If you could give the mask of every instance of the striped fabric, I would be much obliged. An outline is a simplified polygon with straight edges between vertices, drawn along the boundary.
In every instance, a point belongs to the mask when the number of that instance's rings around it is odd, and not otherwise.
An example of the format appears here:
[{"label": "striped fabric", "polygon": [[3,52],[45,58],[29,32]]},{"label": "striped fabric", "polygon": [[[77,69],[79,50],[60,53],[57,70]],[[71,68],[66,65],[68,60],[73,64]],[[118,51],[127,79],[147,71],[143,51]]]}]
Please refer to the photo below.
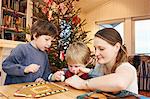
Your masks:
[{"label": "striped fabric", "polygon": [[138,83],[139,91],[150,91],[150,62],[145,61],[141,61],[141,63],[138,68]]}]

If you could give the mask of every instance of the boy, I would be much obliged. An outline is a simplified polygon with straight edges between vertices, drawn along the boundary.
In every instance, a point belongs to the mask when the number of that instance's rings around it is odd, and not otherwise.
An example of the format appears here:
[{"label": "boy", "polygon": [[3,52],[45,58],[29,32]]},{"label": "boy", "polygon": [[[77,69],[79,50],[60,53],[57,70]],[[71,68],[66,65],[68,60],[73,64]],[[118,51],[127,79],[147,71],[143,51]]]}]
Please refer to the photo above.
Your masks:
[{"label": "boy", "polygon": [[57,34],[58,33],[57,29],[54,24],[44,20],[39,20],[33,24],[31,28],[31,42],[24,44],[19,45],[15,48],[12,51],[10,55],[6,58],[2,64],[2,69],[6,72],[7,76],[6,75],[5,85],[12,84],[29,82],[33,82],[34,81],[39,82],[47,80],[48,76],[50,73],[48,57],[45,51],[51,46],[51,42]]},{"label": "boy", "polygon": [[93,61],[90,61],[93,59],[90,56],[91,53],[89,48],[82,42],[75,42],[71,44],[68,48],[66,52],[66,56],[65,58],[68,65],[68,68],[66,70],[62,71],[58,71],[55,73],[50,75],[49,78],[50,81],[61,81],[59,80],[63,81],[68,78],[74,75],[78,75],[80,78],[84,79],[88,79],[92,77],[96,77],[101,75],[98,75],[101,73],[95,74],[93,71],[93,69],[84,68]]}]

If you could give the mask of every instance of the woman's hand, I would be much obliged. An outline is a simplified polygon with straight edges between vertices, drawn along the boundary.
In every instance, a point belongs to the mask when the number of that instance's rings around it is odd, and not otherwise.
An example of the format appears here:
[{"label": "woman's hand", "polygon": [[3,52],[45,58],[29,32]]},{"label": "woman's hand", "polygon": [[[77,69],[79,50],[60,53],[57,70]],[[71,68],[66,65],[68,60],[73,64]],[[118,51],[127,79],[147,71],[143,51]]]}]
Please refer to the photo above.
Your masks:
[{"label": "woman's hand", "polygon": [[84,89],[84,88],[85,84],[84,86],[85,82],[84,84],[85,80],[81,79],[79,76],[75,75],[65,80],[65,82],[66,84],[71,86],[77,89]]}]

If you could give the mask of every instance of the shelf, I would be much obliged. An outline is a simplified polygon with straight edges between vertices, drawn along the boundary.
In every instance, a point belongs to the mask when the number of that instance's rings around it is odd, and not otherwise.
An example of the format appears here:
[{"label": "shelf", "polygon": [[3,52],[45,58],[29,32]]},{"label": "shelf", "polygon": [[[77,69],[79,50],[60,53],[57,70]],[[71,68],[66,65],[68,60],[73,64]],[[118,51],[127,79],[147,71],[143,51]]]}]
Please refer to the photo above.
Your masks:
[{"label": "shelf", "polygon": [[27,14],[20,12],[10,9],[3,7],[2,8],[3,10],[8,11],[14,13],[15,11],[18,15],[19,14],[23,16],[27,16],[25,15]]},{"label": "shelf", "polygon": [[21,44],[25,44],[25,42],[21,42],[15,41],[10,40],[0,39],[0,48],[4,47],[7,48],[15,48],[16,46],[17,45],[21,43]]},{"label": "shelf", "polygon": [[26,24],[28,24],[27,22],[29,18],[26,17],[29,17],[29,13],[27,13],[27,3],[29,7],[29,0],[0,0],[1,5],[0,10],[1,15],[0,30],[0,38],[10,40],[18,40],[16,41],[20,40],[22,41],[24,40],[25,42],[25,36],[24,38],[25,33],[23,33],[24,31],[22,30],[26,28]]},{"label": "shelf", "polygon": [[26,41],[26,33],[22,32],[24,31],[19,31],[7,29],[3,32],[5,32],[4,37],[4,39],[18,41]]},{"label": "shelf", "polygon": [[22,29],[18,29],[18,30],[15,28],[8,27],[2,26],[0,26],[0,29],[9,30],[15,31],[18,32],[22,32],[23,30]]},{"label": "shelf", "polygon": [[27,0],[2,0],[2,7],[7,8],[5,9],[10,9],[18,12],[25,13],[26,13],[27,5]]}]

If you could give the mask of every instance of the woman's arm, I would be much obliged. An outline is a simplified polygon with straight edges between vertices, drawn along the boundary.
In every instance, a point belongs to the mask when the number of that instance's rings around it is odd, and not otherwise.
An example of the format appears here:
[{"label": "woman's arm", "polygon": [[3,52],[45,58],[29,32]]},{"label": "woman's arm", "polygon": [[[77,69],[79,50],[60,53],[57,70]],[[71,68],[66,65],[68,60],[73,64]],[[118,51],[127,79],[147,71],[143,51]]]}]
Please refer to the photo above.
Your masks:
[{"label": "woman's arm", "polygon": [[132,81],[132,79],[133,79],[135,75],[134,76],[134,72],[132,68],[129,68],[129,66],[120,66],[122,67],[118,67],[116,71],[116,73],[114,73],[106,75],[99,77],[94,78],[87,80],[83,80],[77,76],[74,76],[66,80],[66,83],[73,87],[77,88],[78,89],[90,89],[92,90],[99,89],[103,91],[114,92],[126,89]]}]

